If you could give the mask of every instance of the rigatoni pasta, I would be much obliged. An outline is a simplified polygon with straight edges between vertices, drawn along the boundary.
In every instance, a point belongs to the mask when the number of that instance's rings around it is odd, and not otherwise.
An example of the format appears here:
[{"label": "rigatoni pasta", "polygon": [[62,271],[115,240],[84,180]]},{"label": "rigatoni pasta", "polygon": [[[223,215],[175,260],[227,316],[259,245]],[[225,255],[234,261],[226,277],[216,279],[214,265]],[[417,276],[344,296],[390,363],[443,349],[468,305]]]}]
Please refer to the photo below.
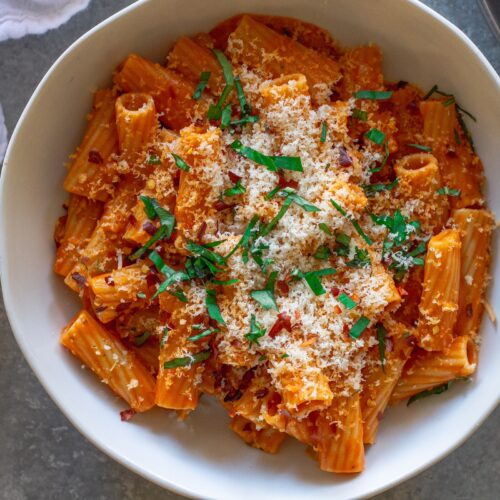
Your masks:
[{"label": "rigatoni pasta", "polygon": [[57,246],[54,270],[82,300],[83,310],[64,327],[60,342],[114,391],[135,412],[157,406],[186,419],[204,395],[217,398],[230,415],[230,427],[246,444],[274,454],[288,435],[309,446],[323,471],[352,474],[363,471],[366,445],[374,445],[387,405],[440,393],[454,380],[472,376],[476,368],[479,330],[488,273],[493,218],[481,194],[482,167],[465,122],[472,116],[450,95],[435,86],[426,94],[413,84],[384,81],[381,51],[375,44],[344,50],[323,30],[298,20],[243,14],[223,22],[207,34],[179,38],[162,65],[132,53],[115,71],[111,88],[97,91],[85,136],[72,159],[64,187],[70,193],[66,213],[58,220],[54,236]]}]

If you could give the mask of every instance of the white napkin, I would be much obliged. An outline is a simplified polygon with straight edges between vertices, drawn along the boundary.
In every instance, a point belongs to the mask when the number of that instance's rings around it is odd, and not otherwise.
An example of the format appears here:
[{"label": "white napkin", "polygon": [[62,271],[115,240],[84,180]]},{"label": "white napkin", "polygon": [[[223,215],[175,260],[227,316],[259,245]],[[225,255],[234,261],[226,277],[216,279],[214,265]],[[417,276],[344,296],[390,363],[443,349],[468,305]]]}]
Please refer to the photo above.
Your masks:
[{"label": "white napkin", "polygon": [[28,34],[40,34],[57,27],[66,22],[77,12],[86,8],[90,0],[0,0],[0,42],[9,38],[19,38]]},{"label": "white napkin", "polygon": [[[74,14],[87,7],[91,0],[0,0],[0,42],[12,38],[19,38],[29,34],[41,34],[50,29],[56,28],[69,20]],[[2,162],[7,144],[7,135],[2,108],[0,104],[0,163]]]}]

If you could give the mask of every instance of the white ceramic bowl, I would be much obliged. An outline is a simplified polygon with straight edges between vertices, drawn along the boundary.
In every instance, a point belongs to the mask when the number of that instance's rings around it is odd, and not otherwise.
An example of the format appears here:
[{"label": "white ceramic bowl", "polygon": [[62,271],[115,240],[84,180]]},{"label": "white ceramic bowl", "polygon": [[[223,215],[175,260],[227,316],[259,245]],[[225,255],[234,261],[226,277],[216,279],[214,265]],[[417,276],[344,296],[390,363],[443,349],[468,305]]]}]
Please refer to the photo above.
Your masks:
[{"label": "white ceramic bowl", "polygon": [[[303,447],[289,440],[278,455],[270,456],[246,446],[227,428],[228,418],[216,403],[204,397],[199,409],[183,424],[165,411],[157,410],[138,416],[130,423],[120,423],[118,412],[125,406],[58,345],[58,333],[79,305],[51,269],[54,252],[52,229],[65,197],[62,186],[66,156],[75,149],[84,129],[84,117],[91,105],[91,90],[108,83],[114,67],[131,51],[162,61],[176,37],[209,29],[219,21],[242,11],[295,16],[329,29],[342,43],[352,45],[375,41],[384,49],[386,78],[416,82],[426,89],[435,83],[455,94],[459,102],[478,116],[478,123],[471,125],[479,153],[484,162],[490,186],[500,184],[498,136],[500,132],[500,80],[482,54],[458,29],[424,6],[412,0],[272,0],[233,0],[229,2],[198,0],[149,0],[137,3],[105,21],[74,43],[49,70],[28,104],[11,139],[2,173],[0,234],[2,286],[9,319],[21,349],[48,393],[71,421],[94,444],[127,467],[162,486],[190,496],[225,499],[359,498],[379,492],[430,466],[465,440],[496,406],[499,398],[500,360],[500,337],[486,318],[478,371],[471,383],[459,383],[443,395],[389,411],[381,426],[378,443],[367,451],[366,472],[353,477],[339,477],[319,471],[317,464],[305,455]],[[495,212],[500,214],[500,197],[489,196],[489,203]],[[500,289],[491,287],[490,302],[496,305],[500,300]],[[493,276],[500,274],[495,242]]]}]

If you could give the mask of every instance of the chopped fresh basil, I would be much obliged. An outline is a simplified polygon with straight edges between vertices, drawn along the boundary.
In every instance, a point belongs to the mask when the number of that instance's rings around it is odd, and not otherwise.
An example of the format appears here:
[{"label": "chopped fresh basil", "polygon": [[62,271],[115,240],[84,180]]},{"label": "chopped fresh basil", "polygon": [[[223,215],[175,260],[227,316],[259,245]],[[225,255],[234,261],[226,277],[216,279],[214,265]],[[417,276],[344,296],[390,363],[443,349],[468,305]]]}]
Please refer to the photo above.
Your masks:
[{"label": "chopped fresh basil", "polygon": [[220,128],[223,130],[229,126],[231,122],[232,111],[232,107],[231,104],[227,104],[222,110],[221,115],[221,119]]},{"label": "chopped fresh basil", "polygon": [[318,226],[321,231],[330,236],[332,236],[332,232],[328,226],[324,223],[320,223]]},{"label": "chopped fresh basil", "polygon": [[181,367],[190,367],[194,364],[202,362],[208,359],[211,353],[211,348],[203,351],[190,355],[184,357],[174,358],[164,363],[163,368],[166,369],[171,369]]},{"label": "chopped fresh basil", "polygon": [[211,73],[210,71],[205,71],[200,74],[200,77],[198,85],[193,94],[192,97],[193,100],[198,100],[201,98],[202,94],[208,83]]},{"label": "chopped fresh basil", "polygon": [[260,304],[263,308],[265,310],[273,309],[278,310],[274,291],[278,273],[277,271],[272,271],[269,276],[267,283],[264,289],[260,290],[253,290],[250,294],[252,298]]},{"label": "chopped fresh basil", "polygon": [[326,142],[327,134],[327,124],[326,122],[322,122],[321,134],[320,138],[320,142]]},{"label": "chopped fresh basil", "polygon": [[366,138],[378,145],[382,145],[386,138],[386,134],[381,131],[375,128],[368,130],[365,134],[364,134]]},{"label": "chopped fresh basil", "polygon": [[177,154],[171,153],[171,154],[174,159],[176,166],[182,170],[186,172],[187,172],[190,170],[190,166],[179,156]]},{"label": "chopped fresh basil", "polygon": [[398,183],[398,179],[396,178],[393,182],[386,184],[381,183],[371,184],[365,184],[361,185],[362,188],[367,196],[370,196],[377,192],[388,191],[392,190],[396,187]]},{"label": "chopped fresh basil", "polygon": [[355,108],[353,111],[351,116],[356,119],[360,121],[366,122],[368,119],[368,113],[365,111],[358,108]]},{"label": "chopped fresh basil", "polygon": [[419,150],[427,152],[431,152],[432,150],[432,148],[424,145],[422,145],[410,143],[411,144],[407,144],[407,146],[412,147]]},{"label": "chopped fresh basil", "polygon": [[138,292],[136,295],[137,298],[140,299],[146,299],[147,296],[146,295],[144,292]]},{"label": "chopped fresh basil", "polygon": [[251,113],[251,108],[247,101],[241,83],[239,76],[234,79],[234,81],[238,99],[240,105],[240,109],[242,117],[245,117]]},{"label": "chopped fresh basil", "polygon": [[233,120],[230,123],[231,126],[243,125],[249,123],[255,123],[259,121],[259,117],[255,115],[248,115],[239,119]]},{"label": "chopped fresh basil", "polygon": [[347,266],[353,268],[361,268],[369,266],[371,264],[371,260],[368,251],[360,248],[356,246],[355,249],[355,254],[353,258],[346,263]]},{"label": "chopped fresh basil", "polygon": [[161,160],[159,156],[155,154],[150,154],[148,158],[147,163],[151,165],[156,165],[161,164]]},{"label": "chopped fresh basil", "polygon": [[450,188],[445,186],[440,188],[435,192],[440,195],[446,195],[454,197],[460,197],[461,195],[461,191],[460,189]]},{"label": "chopped fresh basil", "polygon": [[289,357],[289,355],[287,353],[283,353],[280,357],[283,359],[285,359]]},{"label": "chopped fresh basil", "polygon": [[322,295],[326,293],[326,291],[321,283],[321,278],[324,276],[332,275],[336,274],[336,270],[332,268],[325,268],[315,271],[303,272],[298,269],[293,270],[291,274],[293,279],[304,279],[311,289],[316,296]]},{"label": "chopped fresh basil", "polygon": [[140,258],[150,247],[158,241],[166,237],[167,233],[167,227],[161,226],[148,241],[140,248],[129,257],[130,260],[136,260]]},{"label": "chopped fresh basil", "polygon": [[451,382],[448,382],[441,385],[435,387],[431,389],[423,391],[414,395],[410,397],[407,403],[407,406],[420,399],[433,395],[437,395],[442,393],[448,390],[450,386]]},{"label": "chopped fresh basil", "polygon": [[244,233],[243,233],[242,237],[232,250],[225,257],[225,261],[237,251],[237,249],[241,247],[247,252],[250,245],[250,242],[253,230],[259,221],[259,217],[255,214],[245,229]]},{"label": "chopped fresh basil", "polygon": [[363,239],[368,245],[372,245],[373,243],[371,239],[366,235],[359,224],[355,219],[348,215],[346,211],[335,201],[332,199],[330,200],[332,204],[337,210],[342,215],[349,220],[355,229],[356,231]]},{"label": "chopped fresh basil", "polygon": [[217,329],[210,328],[206,329],[200,333],[193,336],[188,337],[188,341],[194,342],[201,339],[216,333],[220,332],[220,330],[218,329]]},{"label": "chopped fresh basil", "polygon": [[234,77],[231,64],[228,60],[223,52],[214,48],[213,52],[219,63],[222,68],[225,81],[227,85],[235,85]]},{"label": "chopped fresh basil", "polygon": [[219,307],[217,303],[216,290],[206,289],[206,298],[205,302],[209,316],[213,320],[219,322],[217,323],[226,324],[221,314]]},{"label": "chopped fresh basil", "polygon": [[246,188],[242,185],[240,181],[239,180],[231,187],[224,191],[224,196],[229,197],[240,195],[245,193],[246,192]]},{"label": "chopped fresh basil", "polygon": [[141,334],[137,336],[134,337],[133,340],[134,345],[138,347],[142,346],[149,338],[151,335],[151,333],[146,331]]},{"label": "chopped fresh basil", "polygon": [[189,280],[189,276],[186,272],[182,271],[176,271],[168,266],[161,257],[156,251],[152,251],[148,257],[154,264],[159,271],[166,276],[167,279],[161,284],[150,300],[154,300],[158,295],[166,290],[170,286],[174,283],[177,283],[182,281]]},{"label": "chopped fresh basil", "polygon": [[378,100],[386,100],[391,98],[394,92],[390,91],[385,91],[365,90],[361,90],[354,93],[354,97],[357,99]]},{"label": "chopped fresh basil", "polygon": [[186,250],[188,250],[192,255],[204,257],[204,258],[213,263],[221,266],[225,266],[226,264],[225,258],[218,254],[214,252],[205,246],[199,245],[189,240],[186,246]]},{"label": "chopped fresh basil", "polygon": [[226,286],[238,283],[239,281],[239,279],[232,279],[224,281],[216,280],[212,280],[211,283],[215,285]]},{"label": "chopped fresh basil", "polygon": [[265,335],[266,331],[256,320],[255,315],[252,314],[250,321],[250,332],[246,334],[245,333],[245,337],[249,342],[250,347],[254,343],[259,346],[259,339]]},{"label": "chopped fresh basil", "polygon": [[336,232],[335,237],[335,241],[337,244],[335,251],[339,256],[345,256],[349,255],[350,251],[350,247],[351,237],[346,234],[342,232]]},{"label": "chopped fresh basil", "polygon": [[315,253],[313,255],[314,258],[320,260],[328,260],[331,254],[330,250],[327,246],[323,245],[322,245],[317,248]]},{"label": "chopped fresh basil", "polygon": [[370,320],[366,317],[362,315],[351,328],[349,332],[349,335],[354,339],[358,339],[364,331],[368,326],[370,322]]},{"label": "chopped fresh basil", "polygon": [[160,225],[165,227],[166,231],[165,238],[169,239],[175,227],[176,221],[174,215],[159,205],[158,201],[154,198],[149,197],[142,195],[139,197],[144,204],[145,208],[145,212],[150,220],[154,220],[158,217],[160,221]]},{"label": "chopped fresh basil", "polygon": [[274,156],[267,156],[252,148],[244,145],[238,140],[236,140],[229,146],[235,151],[246,158],[251,160],[258,164],[262,165],[268,168],[268,170],[275,172],[281,169],[303,172],[303,169],[301,159],[298,157]]},{"label": "chopped fresh basil", "polygon": [[297,194],[296,191],[289,187],[283,188],[280,193],[280,196],[285,196],[286,198],[290,198],[293,202],[308,212],[316,212],[320,211],[320,209],[306,201],[306,200]]},{"label": "chopped fresh basil", "polygon": [[356,307],[357,303],[344,293],[342,293],[338,296],[338,300],[349,310],[351,310]]},{"label": "chopped fresh basil", "polygon": [[184,303],[188,303],[188,299],[182,289],[179,288],[179,289],[172,291],[173,290],[169,290],[166,292],[173,296],[179,300]]}]

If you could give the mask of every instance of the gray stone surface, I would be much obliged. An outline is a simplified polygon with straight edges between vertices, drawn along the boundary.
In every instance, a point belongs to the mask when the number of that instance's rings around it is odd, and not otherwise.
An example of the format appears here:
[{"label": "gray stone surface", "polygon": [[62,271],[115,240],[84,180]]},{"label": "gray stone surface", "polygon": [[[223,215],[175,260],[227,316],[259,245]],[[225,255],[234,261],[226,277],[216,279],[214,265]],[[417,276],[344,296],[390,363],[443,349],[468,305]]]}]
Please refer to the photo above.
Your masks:
[{"label": "gray stone surface", "polygon": [[[13,338],[2,304],[0,304],[0,500],[107,499],[181,499],[176,495],[166,491],[132,473],[108,458],[90,444],[72,427],[47,396],[24,360]],[[441,462],[420,475],[377,497],[378,500],[420,499],[432,500],[451,499],[495,499],[500,497],[500,409],[497,409],[480,429],[462,446]],[[0,101],[3,105],[8,129],[11,133],[22,110],[36,85],[59,54],[72,42],[94,25],[131,2],[127,0],[93,0],[89,8],[76,16],[65,25],[42,36],[30,36],[23,39],[0,43]],[[461,28],[480,48],[499,72],[500,69],[500,47],[490,32],[474,0],[425,0],[425,3],[441,13]]]}]

